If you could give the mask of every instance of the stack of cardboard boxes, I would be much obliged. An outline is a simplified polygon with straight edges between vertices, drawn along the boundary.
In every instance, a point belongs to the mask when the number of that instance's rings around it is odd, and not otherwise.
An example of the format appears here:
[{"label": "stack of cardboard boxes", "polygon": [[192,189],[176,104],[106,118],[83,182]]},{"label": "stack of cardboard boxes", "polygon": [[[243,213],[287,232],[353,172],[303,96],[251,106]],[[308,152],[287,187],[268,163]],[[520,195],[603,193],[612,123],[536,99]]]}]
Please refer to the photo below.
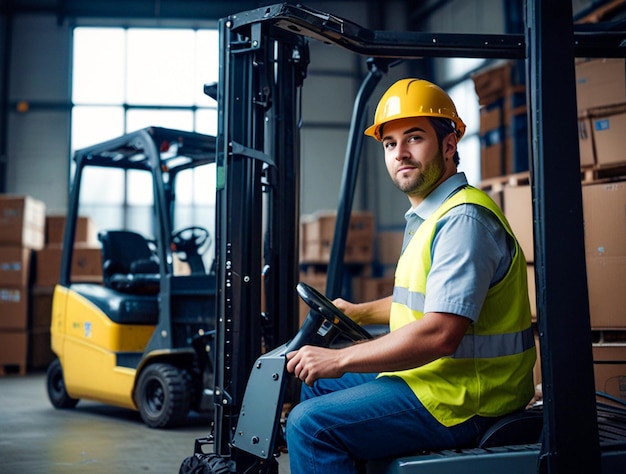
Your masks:
[{"label": "stack of cardboard boxes", "polygon": [[[24,374],[28,371],[45,369],[54,357],[50,347],[50,331],[53,289],[59,280],[62,245],[65,223],[65,216],[46,216],[46,207],[44,203],[30,196],[0,195],[0,375],[15,374]],[[97,242],[95,227],[91,219],[80,217],[77,223],[76,243],[73,256],[72,277],[73,281],[102,281],[100,247]]]},{"label": "stack of cardboard boxes", "polygon": [[585,226],[585,244],[591,325],[595,337],[593,346],[594,366],[596,389],[626,401],[626,294],[623,289],[626,278],[626,163],[626,64],[624,59],[594,59],[576,64],[577,98],[580,130],[586,131],[580,138],[581,164],[591,171],[586,173],[582,189]]},{"label": "stack of cardboard boxes", "polygon": [[29,196],[7,195],[0,195],[0,375],[15,373],[24,374],[27,369],[29,356],[28,351],[32,328],[29,316],[30,310],[30,294],[34,272],[34,251],[43,248],[46,207],[44,203]]},{"label": "stack of cardboard boxes", "polygon": [[623,151],[626,147],[626,136],[623,132],[626,121],[626,84],[624,59],[596,59],[581,61],[576,64],[576,83],[581,167],[594,167],[603,169],[617,165],[622,166],[626,161]]},{"label": "stack of cardboard boxes", "polygon": [[[82,281],[101,282],[102,278],[101,248],[97,239],[97,230],[92,219],[85,217],[77,217],[71,272],[72,281],[78,282]],[[58,282],[61,260],[66,217],[62,215],[51,215],[46,218],[46,244],[44,248],[37,251],[37,270],[34,284],[37,289],[52,289]]]},{"label": "stack of cardboard boxes", "polygon": [[490,67],[475,73],[472,77],[479,100],[480,112],[481,175],[484,179],[521,172],[528,170],[528,138],[525,75],[525,68],[523,62],[510,62],[506,61]]},{"label": "stack of cardboard boxes", "polygon": [[371,267],[363,274],[352,279],[352,302],[364,302],[386,297],[393,294],[395,269],[402,249],[403,234],[402,230],[388,230],[377,230],[374,235],[374,254]]},{"label": "stack of cardboard boxes", "polygon": [[[380,259],[377,257],[375,220],[373,213],[354,211],[351,216],[346,239],[346,247],[344,255],[344,261],[348,269],[347,274],[351,281],[350,290],[346,296],[356,302],[374,299],[391,294],[393,287],[393,278],[378,272],[373,271],[373,264]],[[302,218],[300,229],[300,263],[301,269],[300,280],[323,292],[326,288],[327,275],[326,273],[331,253],[336,223],[336,213],[331,211],[321,211]],[[300,319],[301,323],[308,312],[308,307],[300,301]],[[396,243],[398,238],[389,237],[386,245]],[[394,252],[386,246],[385,255]]]},{"label": "stack of cardboard boxes", "polygon": [[[322,211],[303,217],[301,222],[300,243],[300,261],[312,264],[325,264],[329,262],[336,223],[336,213],[332,211]],[[365,264],[372,262],[374,250],[374,233],[375,225],[373,213],[367,212],[357,212],[352,212],[348,229],[344,259],[345,263]]]},{"label": "stack of cardboard boxes", "polygon": [[[596,389],[626,401],[626,294],[623,290],[623,283],[626,279],[626,159],[626,135],[623,130],[626,123],[626,80],[624,59],[594,59],[577,62],[576,69],[579,137],[585,244],[591,325],[595,340],[593,347]],[[532,200],[529,174],[519,173],[499,176],[487,175],[482,185],[502,207],[517,237],[529,263],[529,293],[533,314],[536,318]],[[539,383],[541,375],[536,367],[536,376]],[[481,131],[485,116],[481,112]],[[488,161],[490,156],[483,154],[482,159]]]}]

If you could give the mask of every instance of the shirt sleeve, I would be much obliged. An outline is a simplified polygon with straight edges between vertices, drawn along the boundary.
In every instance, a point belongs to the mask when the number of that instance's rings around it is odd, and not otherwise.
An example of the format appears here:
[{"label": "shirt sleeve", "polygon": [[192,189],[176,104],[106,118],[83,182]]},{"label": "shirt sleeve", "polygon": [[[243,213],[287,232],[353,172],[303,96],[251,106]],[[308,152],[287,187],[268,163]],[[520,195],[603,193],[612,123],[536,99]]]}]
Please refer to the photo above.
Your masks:
[{"label": "shirt sleeve", "polygon": [[427,279],[424,312],[448,312],[466,317],[475,322],[478,318],[489,288],[504,276],[512,261],[510,237],[499,221],[490,211],[479,206],[466,204],[456,207],[448,212],[437,224],[431,252],[432,265]]}]

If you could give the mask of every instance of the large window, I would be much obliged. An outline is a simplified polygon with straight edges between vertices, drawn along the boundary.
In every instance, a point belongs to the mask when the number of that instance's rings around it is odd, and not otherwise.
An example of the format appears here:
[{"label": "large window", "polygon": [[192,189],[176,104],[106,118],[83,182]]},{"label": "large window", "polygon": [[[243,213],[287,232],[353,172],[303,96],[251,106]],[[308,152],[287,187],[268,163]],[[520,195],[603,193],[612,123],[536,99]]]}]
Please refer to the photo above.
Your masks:
[{"label": "large window", "polygon": [[[216,102],[204,94],[204,85],[218,81],[218,33],[215,29],[109,28],[77,27],[73,33],[72,119],[71,140],[73,151],[149,126],[156,126],[215,135],[217,130],[217,117]],[[152,182],[148,179],[140,179],[131,172],[104,169],[102,173],[86,173],[83,179],[80,212],[92,218],[100,229],[108,228],[131,229],[151,237],[153,230]],[[194,217],[201,213],[213,216],[214,179],[213,172],[197,169],[187,179],[187,186],[178,195],[174,226],[191,225]]]},{"label": "large window", "polygon": [[217,127],[216,103],[203,93],[204,84],[216,82],[218,75],[218,36],[216,30],[208,30],[78,27],[74,31],[72,98],[74,106],[72,117],[72,146],[74,150],[148,126],[160,126],[215,135]]}]

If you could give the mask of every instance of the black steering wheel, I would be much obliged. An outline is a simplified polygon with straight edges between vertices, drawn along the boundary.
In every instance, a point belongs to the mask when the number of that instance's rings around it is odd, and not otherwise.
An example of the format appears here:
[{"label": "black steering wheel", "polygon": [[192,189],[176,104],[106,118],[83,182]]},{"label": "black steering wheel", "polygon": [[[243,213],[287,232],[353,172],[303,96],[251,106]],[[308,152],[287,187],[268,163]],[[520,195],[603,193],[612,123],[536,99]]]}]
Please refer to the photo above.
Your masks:
[{"label": "black steering wheel", "polygon": [[350,339],[356,342],[366,339],[372,339],[373,337],[370,333],[355,322],[334,305],[328,298],[306,283],[300,282],[296,288],[299,295],[302,299],[310,308],[323,316],[326,321],[339,330],[343,334]]},{"label": "black steering wheel", "polygon": [[191,257],[195,255],[201,255],[207,250],[211,243],[210,235],[207,229],[197,226],[191,226],[179,230],[173,233],[171,239],[172,250],[177,253],[178,257],[181,261],[186,262]]}]

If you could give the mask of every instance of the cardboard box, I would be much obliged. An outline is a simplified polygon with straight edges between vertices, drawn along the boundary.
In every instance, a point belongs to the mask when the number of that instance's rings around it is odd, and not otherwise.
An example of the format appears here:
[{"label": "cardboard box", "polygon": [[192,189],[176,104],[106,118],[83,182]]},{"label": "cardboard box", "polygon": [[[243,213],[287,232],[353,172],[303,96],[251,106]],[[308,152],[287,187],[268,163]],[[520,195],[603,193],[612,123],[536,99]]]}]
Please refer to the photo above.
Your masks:
[{"label": "cardboard box", "polygon": [[28,298],[29,296],[27,287],[0,287],[0,330],[26,330],[28,327],[28,319],[29,309]]},{"label": "cardboard box", "polygon": [[[98,247],[80,246],[76,246],[73,253],[71,273],[71,278],[83,281],[101,281],[102,277],[102,268],[101,249]],[[59,280],[62,250],[61,246],[49,246],[36,252],[36,271],[35,284],[38,286],[53,286],[57,284]]]},{"label": "cardboard box", "polygon": [[44,247],[45,205],[43,202],[28,196],[0,195],[0,246],[20,246],[33,249],[40,249]]},{"label": "cardboard box", "polygon": [[[329,261],[331,252],[336,222],[336,212],[319,212],[312,215],[303,217],[301,224],[300,258],[301,262],[309,262],[324,263]],[[373,260],[374,252],[374,241],[375,223],[373,213],[369,212],[352,212],[346,238],[346,246],[344,254],[344,262],[353,263],[368,263]]]},{"label": "cardboard box", "polygon": [[[481,179],[487,179],[527,171],[529,167],[528,134],[528,127],[525,105],[515,111],[502,112],[509,116],[504,123],[489,129],[485,124],[485,130],[480,132],[481,152]],[[481,130],[483,125],[481,120]]]},{"label": "cardboard box", "polygon": [[404,231],[382,231],[377,234],[377,262],[384,266],[393,266],[395,267],[401,254],[404,235]]},{"label": "cardboard box", "polygon": [[582,187],[585,245],[587,257],[626,257],[626,181],[586,185]]},{"label": "cardboard box", "polygon": [[49,329],[51,324],[52,314],[52,304],[54,288],[49,286],[43,287],[35,286],[31,291],[30,329],[33,330]]},{"label": "cardboard box", "polygon": [[577,102],[579,114],[584,113],[588,110],[599,107],[604,107],[616,104],[626,103],[625,60],[621,58],[617,59],[603,59],[605,58],[579,62],[575,66]]},{"label": "cardboard box", "polygon": [[579,118],[578,122],[579,142],[580,163],[581,167],[595,165],[595,155],[593,139],[593,134],[591,120],[588,116],[583,118]]},{"label": "cardboard box", "polygon": [[510,76],[511,66],[509,62],[478,71],[471,76],[473,80],[476,93],[479,99],[480,105],[485,104],[502,95],[504,90],[511,85]]},{"label": "cardboard box", "polygon": [[505,139],[504,142],[499,139],[495,141],[483,142],[481,146],[481,179],[487,179],[507,175],[513,173],[513,145],[511,139]]},{"label": "cardboard box", "polygon": [[32,274],[31,268],[33,250],[22,247],[16,247],[0,246],[0,286],[13,286],[20,287],[30,285]]},{"label": "cardboard box", "polygon": [[513,186],[506,185],[503,189],[504,212],[519,243],[526,258],[529,263],[534,261],[534,240],[533,217],[532,194],[531,186],[527,185]]},{"label": "cardboard box", "polygon": [[480,125],[479,132],[481,136],[492,130],[503,128],[506,129],[512,125],[515,117],[520,116],[526,116],[527,111],[525,86],[517,86],[519,87],[510,88],[503,91],[501,96],[497,97],[491,102],[484,104],[480,109]]},{"label": "cardboard box", "polygon": [[620,257],[593,257],[587,256],[586,261],[590,317],[592,329],[626,329],[626,291],[624,291],[626,279],[626,256]]},{"label": "cardboard box", "polygon": [[[303,217],[301,227],[301,235],[303,241],[313,241],[332,242],[336,224],[336,212],[330,211],[323,211]],[[373,213],[361,211],[356,211],[351,214],[346,241],[365,239],[373,239],[375,228],[375,223]]]},{"label": "cardboard box", "polygon": [[492,187],[489,189],[483,189],[489,196],[498,206],[503,212],[504,208],[504,197],[503,186],[499,187]]},{"label": "cardboard box", "polygon": [[27,359],[28,333],[25,331],[0,331],[0,375],[20,374],[23,375],[26,373]]},{"label": "cardboard box", "polygon": [[480,127],[479,132],[481,136],[493,130],[499,129],[505,125],[504,120],[502,108],[497,106],[484,106],[480,108]]},{"label": "cardboard box", "polygon": [[624,112],[608,116],[592,118],[593,138],[595,153],[595,162],[599,167],[606,166],[613,166],[620,163],[626,163],[626,135],[624,132],[626,125],[626,114]]},{"label": "cardboard box", "polygon": [[624,283],[626,276],[626,182],[612,182],[586,185],[582,187],[586,263],[591,325],[593,329],[603,329],[626,328],[626,292],[624,292]]},{"label": "cardboard box", "polygon": [[356,303],[371,301],[390,296],[393,294],[395,277],[382,277],[378,278],[368,277],[355,277],[353,280],[353,295],[352,300]]},{"label": "cardboard box", "polygon": [[[374,253],[374,245],[371,239],[366,239],[356,240],[352,239],[346,243],[343,259],[344,263],[364,264],[373,262]],[[300,258],[301,262],[310,263],[329,263],[332,249],[332,241],[325,240],[323,241],[303,241],[300,250]]]},{"label": "cardboard box", "polygon": [[[324,294],[326,290],[327,277],[326,273],[310,273],[300,272],[300,281],[304,282]],[[308,305],[299,297],[299,325],[301,326],[305,319],[310,309]]]},{"label": "cardboard box", "polygon": [[509,91],[517,86],[523,86],[525,82],[525,75],[524,68],[520,66],[522,62],[507,61],[488,67],[476,72],[472,76],[476,93],[479,99],[480,105],[488,104],[505,95]]},{"label": "cardboard box", "polygon": [[[94,221],[88,217],[78,216],[76,223],[75,243],[93,246],[98,245],[97,230]],[[65,215],[51,215],[46,217],[46,244],[62,244],[64,236],[66,219]]]},{"label": "cardboard box", "polygon": [[594,364],[595,388],[597,391],[606,393],[622,401],[626,402],[626,345],[619,344],[613,345],[593,345],[592,349]]},{"label": "cardboard box", "polygon": [[47,368],[54,359],[56,355],[52,352],[51,345],[51,337],[49,328],[39,328],[29,331],[28,338],[28,355],[27,364],[29,369],[41,370]]},{"label": "cardboard box", "polygon": [[367,239],[351,240],[347,242],[344,254],[344,263],[364,264],[368,264],[372,262],[374,258],[374,243],[372,237]]}]

